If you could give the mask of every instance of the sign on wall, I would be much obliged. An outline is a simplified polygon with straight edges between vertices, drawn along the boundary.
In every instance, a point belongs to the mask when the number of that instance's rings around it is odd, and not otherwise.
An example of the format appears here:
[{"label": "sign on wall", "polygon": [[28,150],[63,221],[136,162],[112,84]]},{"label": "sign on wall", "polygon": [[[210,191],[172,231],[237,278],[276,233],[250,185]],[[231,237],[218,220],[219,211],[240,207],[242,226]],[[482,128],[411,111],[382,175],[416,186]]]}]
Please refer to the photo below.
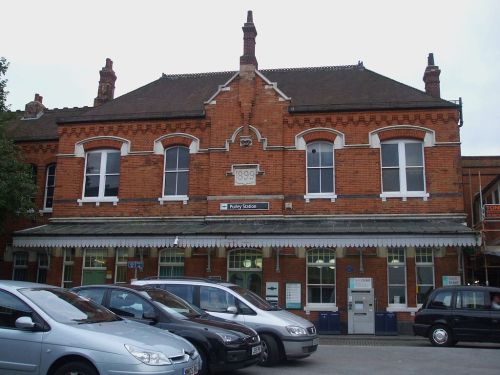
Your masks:
[{"label": "sign on wall", "polygon": [[461,277],[459,276],[443,276],[442,278],[443,282],[443,286],[450,286],[461,285]]},{"label": "sign on wall", "polygon": [[372,287],[372,278],[349,278],[349,288],[352,289],[371,289]]},{"label": "sign on wall", "polygon": [[271,304],[276,305],[278,304],[279,292],[279,283],[277,282],[266,282],[266,300],[271,303]]},{"label": "sign on wall", "polygon": [[256,210],[269,210],[269,202],[246,202],[244,203],[221,203],[220,206],[220,210],[223,211],[229,211]]},{"label": "sign on wall", "polygon": [[301,284],[299,283],[286,283],[286,308],[289,309],[299,309],[302,307],[301,302]]}]

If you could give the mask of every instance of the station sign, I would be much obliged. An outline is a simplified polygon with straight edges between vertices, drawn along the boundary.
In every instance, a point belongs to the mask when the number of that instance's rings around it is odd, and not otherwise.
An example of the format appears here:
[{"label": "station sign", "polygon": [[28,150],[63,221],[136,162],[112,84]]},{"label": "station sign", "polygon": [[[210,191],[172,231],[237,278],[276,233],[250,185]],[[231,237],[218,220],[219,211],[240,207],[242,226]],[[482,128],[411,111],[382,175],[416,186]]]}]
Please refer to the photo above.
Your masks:
[{"label": "station sign", "polygon": [[244,202],[242,203],[221,203],[220,206],[220,210],[223,211],[242,211],[265,210],[269,210],[269,202]]}]

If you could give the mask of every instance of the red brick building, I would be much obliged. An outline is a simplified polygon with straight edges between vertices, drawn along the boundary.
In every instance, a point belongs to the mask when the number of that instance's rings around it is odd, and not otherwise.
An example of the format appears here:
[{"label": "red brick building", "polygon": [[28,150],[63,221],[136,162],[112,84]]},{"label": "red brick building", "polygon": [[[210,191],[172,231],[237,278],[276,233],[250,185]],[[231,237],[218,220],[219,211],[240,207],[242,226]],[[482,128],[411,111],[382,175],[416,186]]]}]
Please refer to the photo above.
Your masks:
[{"label": "red brick building", "polygon": [[270,283],[278,283],[278,303],[283,306],[295,306],[295,312],[316,321],[319,311],[339,311],[342,322],[348,321],[349,302],[347,292],[351,278],[369,282],[375,298],[369,309],[397,312],[399,323],[409,322],[426,290],[463,277],[462,248],[477,245],[476,235],[465,224],[460,145],[460,105],[440,98],[439,71],[431,53],[424,73],[425,91],[420,91],[373,72],[360,63],[347,66],[259,70],[255,50],[256,30],[250,12],[243,28],[245,46],[238,71],[164,76],[140,88],[113,100],[115,74],[109,58],[101,73],[98,95],[92,108],[57,110],[40,109],[34,117],[15,120],[9,126],[9,133],[27,153],[27,160],[37,165],[41,214],[50,218],[47,224],[16,232],[4,255],[3,276],[39,280],[68,287],[88,283],[123,282],[148,276],[184,275],[228,279],[265,296]]}]

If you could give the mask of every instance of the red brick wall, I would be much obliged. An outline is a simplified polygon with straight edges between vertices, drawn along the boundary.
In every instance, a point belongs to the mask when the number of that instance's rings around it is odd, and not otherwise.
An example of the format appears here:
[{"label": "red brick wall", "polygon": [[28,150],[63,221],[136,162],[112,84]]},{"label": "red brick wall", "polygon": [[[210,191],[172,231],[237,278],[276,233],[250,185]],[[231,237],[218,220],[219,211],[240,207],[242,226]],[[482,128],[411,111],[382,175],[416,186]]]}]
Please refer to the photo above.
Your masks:
[{"label": "red brick wall", "polygon": [[[228,91],[222,91],[216,98],[216,104],[206,105],[206,119],[121,122],[61,125],[59,129],[61,154],[73,154],[76,143],[92,137],[113,136],[129,140],[132,153],[121,158],[119,197],[120,201],[115,207],[110,203],[77,205],[76,201],[82,196],[84,157],[58,157],[58,167],[66,172],[57,176],[54,216],[163,216],[222,215],[235,212],[220,212],[218,200],[207,200],[207,196],[284,195],[284,200],[293,204],[293,209],[285,211],[287,215],[318,214],[382,214],[464,213],[459,143],[425,148],[425,165],[426,187],[431,196],[428,201],[413,197],[406,202],[396,199],[381,200],[380,149],[368,147],[369,133],[395,125],[413,125],[436,131],[436,142],[458,142],[457,110],[426,110],[344,113],[288,114],[286,101],[278,101],[278,95],[273,89],[265,89],[265,84],[258,76],[253,82],[235,80]],[[306,203],[303,197],[306,191],[305,170],[305,151],[269,147],[277,146],[294,147],[296,134],[312,128],[329,128],[345,134],[346,147],[335,150],[335,178],[337,201],[316,200]],[[178,131],[199,138],[202,152],[190,155],[189,200],[187,204],[180,202],[166,202],[161,206],[157,199],[162,196],[163,180],[163,155],[153,155],[154,140]],[[256,186],[234,186],[234,176],[227,173],[233,164],[259,164],[262,174],[258,175]],[[382,139],[398,136],[423,139],[423,130],[399,129],[380,132]],[[273,215],[285,213],[282,199],[268,199],[271,209],[261,213]],[[337,136],[325,131],[307,134],[305,138],[334,140]],[[252,146],[240,146],[239,136],[243,134],[252,136]],[[162,140],[165,145],[190,143],[186,137],[183,143],[176,137]],[[263,139],[259,142],[255,133],[245,126],[247,121],[259,131]],[[227,141],[230,150],[205,152],[208,147],[224,149]],[[90,142],[91,147],[107,145],[104,140]],[[244,126],[232,144],[231,139],[239,126]],[[238,215],[256,214],[252,212],[240,211]],[[115,148],[119,145],[116,141],[111,141]],[[264,139],[268,148],[264,151]]]}]

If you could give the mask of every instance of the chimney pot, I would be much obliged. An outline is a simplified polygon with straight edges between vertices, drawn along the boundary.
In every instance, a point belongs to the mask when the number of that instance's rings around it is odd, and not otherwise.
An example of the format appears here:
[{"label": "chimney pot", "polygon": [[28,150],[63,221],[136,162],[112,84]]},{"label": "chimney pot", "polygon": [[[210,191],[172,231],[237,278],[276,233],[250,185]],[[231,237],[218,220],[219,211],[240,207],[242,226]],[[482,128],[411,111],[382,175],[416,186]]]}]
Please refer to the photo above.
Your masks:
[{"label": "chimney pot", "polygon": [[439,77],[441,72],[438,66],[434,65],[434,58],[433,53],[429,53],[428,58],[428,64],[426,68],[424,73],[423,80],[425,84],[425,92],[430,95],[436,98],[440,98],[440,82]]},{"label": "chimney pot", "polygon": [[25,105],[25,112],[23,118],[26,119],[35,119],[40,117],[43,113],[45,109],[45,107],[42,103],[43,99],[44,98],[37,93],[36,93],[34,97],[34,100],[30,102]]},{"label": "chimney pot", "polygon": [[106,58],[106,62],[104,67],[99,71],[100,77],[98,88],[98,92],[97,96],[94,100],[94,106],[98,106],[103,104],[113,99],[114,97],[115,83],[117,78],[115,73],[112,68],[113,62],[110,58]]},{"label": "chimney pot", "polygon": [[242,68],[242,66],[247,65],[252,65],[255,69],[259,68],[255,54],[255,47],[256,41],[257,31],[253,22],[253,15],[252,11],[248,11],[247,16],[247,21],[242,28],[244,36],[243,35],[244,43],[244,48],[243,54],[240,58],[240,71],[247,70],[249,68]]}]

